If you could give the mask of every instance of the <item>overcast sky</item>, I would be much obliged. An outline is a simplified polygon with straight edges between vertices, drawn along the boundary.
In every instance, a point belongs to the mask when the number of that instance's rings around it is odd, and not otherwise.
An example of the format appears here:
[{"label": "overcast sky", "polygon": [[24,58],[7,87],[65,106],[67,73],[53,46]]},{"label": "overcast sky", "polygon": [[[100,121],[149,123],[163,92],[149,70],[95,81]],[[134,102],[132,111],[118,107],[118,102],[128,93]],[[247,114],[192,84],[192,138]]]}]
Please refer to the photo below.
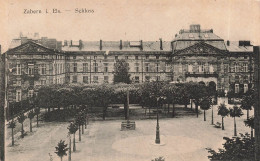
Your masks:
[{"label": "overcast sky", "polygon": [[[164,40],[172,40],[174,36],[181,28],[188,29],[190,24],[200,24],[202,29],[213,29],[214,33],[226,40],[231,40],[235,41],[242,40],[249,40],[253,41],[255,45],[260,45],[260,0],[155,0],[76,0],[0,0],[0,43],[3,47],[2,51],[6,50],[12,39],[18,37],[19,33],[23,32],[24,34],[38,32],[41,36],[45,36],[51,38],[55,38],[59,40],[80,40],[121,40],[159,40],[160,37]],[[94,13],[84,13],[78,14],[73,11],[77,8],[85,8],[88,10],[94,10]],[[24,14],[24,9],[41,10],[42,14]],[[58,9],[63,13],[57,14],[45,13],[47,8],[49,13],[54,8]]]}]

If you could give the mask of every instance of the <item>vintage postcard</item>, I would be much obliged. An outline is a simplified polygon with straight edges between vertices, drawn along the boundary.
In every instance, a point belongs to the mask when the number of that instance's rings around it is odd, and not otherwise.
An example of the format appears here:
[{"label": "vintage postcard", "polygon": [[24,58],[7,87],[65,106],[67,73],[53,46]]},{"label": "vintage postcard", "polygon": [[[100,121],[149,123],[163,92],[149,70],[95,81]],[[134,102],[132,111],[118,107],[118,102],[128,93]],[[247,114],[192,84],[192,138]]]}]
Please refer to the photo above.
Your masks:
[{"label": "vintage postcard", "polygon": [[1,161],[153,161],[190,161],[226,160],[260,161],[260,112],[258,103],[260,38],[260,0],[115,0],[37,0],[0,0],[0,50],[1,56],[0,69],[1,81],[0,90],[1,126],[0,155]]}]

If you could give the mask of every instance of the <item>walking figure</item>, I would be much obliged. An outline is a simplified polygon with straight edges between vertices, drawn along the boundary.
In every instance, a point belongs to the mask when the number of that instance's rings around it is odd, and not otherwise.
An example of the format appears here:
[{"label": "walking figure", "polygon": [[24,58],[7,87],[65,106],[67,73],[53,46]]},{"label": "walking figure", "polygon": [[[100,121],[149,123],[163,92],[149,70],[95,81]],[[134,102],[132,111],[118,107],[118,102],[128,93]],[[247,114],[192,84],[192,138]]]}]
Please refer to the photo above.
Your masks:
[{"label": "walking figure", "polygon": [[53,161],[52,155],[49,153],[48,152],[50,159],[50,161]]}]

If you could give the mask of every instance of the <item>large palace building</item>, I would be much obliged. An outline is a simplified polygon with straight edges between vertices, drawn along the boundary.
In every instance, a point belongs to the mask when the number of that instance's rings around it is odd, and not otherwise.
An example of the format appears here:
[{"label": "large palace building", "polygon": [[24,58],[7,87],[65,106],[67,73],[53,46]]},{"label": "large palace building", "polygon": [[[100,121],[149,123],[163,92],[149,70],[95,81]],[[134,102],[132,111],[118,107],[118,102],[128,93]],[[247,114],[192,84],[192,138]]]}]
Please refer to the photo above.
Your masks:
[{"label": "large palace building", "polygon": [[200,29],[200,25],[191,25],[189,30],[182,29],[175,36],[174,41],[163,41],[161,38],[156,41],[102,41],[104,40],[96,41],[68,41],[60,42],[55,39],[49,39],[45,37],[40,38],[36,33],[32,38],[20,36],[21,37],[12,41],[9,49],[4,55],[6,60],[8,99],[9,102],[18,102],[32,96],[41,85],[58,84],[81,84],[104,83],[113,83],[113,77],[114,65],[117,60],[124,59],[129,65],[132,83],[142,83],[156,80],[173,82],[187,82],[192,81],[215,85],[217,90],[228,91],[240,92],[244,93],[250,88],[254,73],[253,65],[254,61],[253,56],[253,47],[249,41],[239,41],[235,42],[225,41],[216,35],[212,29],[208,30],[204,30]]}]

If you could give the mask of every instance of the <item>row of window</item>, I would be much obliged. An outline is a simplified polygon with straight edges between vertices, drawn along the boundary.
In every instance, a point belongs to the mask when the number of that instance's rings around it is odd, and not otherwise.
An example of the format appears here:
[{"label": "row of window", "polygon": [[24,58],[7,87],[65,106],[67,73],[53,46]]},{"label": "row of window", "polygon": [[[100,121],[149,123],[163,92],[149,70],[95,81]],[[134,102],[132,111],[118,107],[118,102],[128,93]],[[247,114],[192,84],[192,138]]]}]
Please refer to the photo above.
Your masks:
[{"label": "row of window", "polygon": [[[78,76],[74,75],[76,76],[72,76],[72,83],[78,83]],[[89,76],[83,76],[83,83],[87,83],[88,84],[90,80],[89,81]],[[93,83],[99,83],[99,77],[97,76],[93,76]],[[134,78],[134,82],[136,83],[140,83],[140,78],[139,76],[135,76]],[[145,76],[145,82],[150,82],[151,78],[150,76]],[[104,76],[104,83],[108,83],[109,78],[108,76]],[[156,76],[156,81],[160,81],[160,76]]]},{"label": "row of window", "polygon": [[[139,60],[141,56],[136,55],[135,58],[135,60]],[[150,59],[151,58],[150,55],[145,55],[145,59]],[[114,56],[114,59],[117,60],[119,59],[119,56],[115,55],[117,56]],[[71,56],[72,59],[76,60],[77,58],[77,56]],[[84,59],[90,59],[90,55],[88,58],[88,56],[84,56]],[[156,59],[160,59],[160,56],[158,55],[155,56]],[[104,59],[107,59],[108,57],[108,55],[104,55]],[[129,56],[124,56],[124,59],[129,59]],[[97,58],[97,56],[93,56],[93,59],[96,60]],[[68,60],[71,58],[68,56],[65,58]]]},{"label": "row of window", "polygon": [[[16,102],[18,102],[22,100],[22,93],[21,89],[17,89],[19,90],[16,90]],[[28,90],[28,94],[27,92],[28,97],[33,97],[34,93],[34,91],[32,90]]]},{"label": "row of window", "polygon": [[[240,91],[240,86],[239,88],[240,85],[239,84],[235,84],[235,93],[239,93]],[[244,84],[244,89],[243,87],[244,91],[243,91],[245,94],[248,90],[248,84]]]},{"label": "row of window", "polygon": [[[83,72],[88,72],[89,70],[89,64],[87,63],[83,63]],[[150,72],[151,69],[150,64],[151,63],[145,63],[145,72]],[[78,72],[78,70],[77,63],[73,63],[73,72]],[[154,64],[156,65],[154,72],[160,72],[160,67],[159,63]],[[93,63],[94,71],[92,72],[98,72],[98,63]],[[139,63],[135,63],[135,72],[140,72],[139,68],[140,64]],[[104,68],[103,72],[108,72],[108,63],[104,63]],[[127,63],[128,68],[130,68],[129,65],[129,63]]]},{"label": "row of window", "polygon": [[242,66],[238,64],[234,64],[234,68],[231,68],[231,72],[248,72],[248,64],[247,63],[243,63]]},{"label": "row of window", "polygon": [[[197,67],[197,70],[199,72],[212,72],[210,73],[214,72],[214,68],[212,64],[204,63],[198,63],[198,65],[196,66],[197,65],[188,64],[187,67],[187,71],[190,72],[195,72]],[[232,67],[230,68],[230,72],[248,72],[248,65],[247,63],[243,63],[242,66],[238,64],[236,64]],[[180,64],[175,67],[177,67],[179,72],[183,72],[183,66],[184,65]],[[226,73],[228,70],[228,65],[224,65],[221,69],[222,70]]]},{"label": "row of window", "polygon": [[[87,83],[86,84],[90,83],[89,76],[83,76],[83,83]],[[76,76],[72,76],[72,83],[78,83],[78,76],[74,75]],[[99,77],[97,76],[93,76],[93,80],[92,83],[99,83]],[[109,77],[108,76],[104,76],[104,83],[108,83]]]},{"label": "row of window", "polygon": [[40,55],[36,54],[21,54],[17,55],[13,55],[13,58],[20,59],[23,57],[23,60],[25,55],[25,58],[36,59],[40,59],[38,58],[45,59],[53,59],[60,60],[64,59],[64,56],[62,55],[48,55],[44,54]]},{"label": "row of window", "polygon": [[[27,73],[27,74],[32,75],[35,73],[35,68],[34,64],[28,64]],[[44,75],[46,74],[46,64],[43,64],[39,65],[39,74]],[[17,64],[16,67],[16,75],[21,75],[21,64]]]},{"label": "row of window", "polygon": [[54,64],[55,74],[61,74],[65,72],[64,64]]}]

